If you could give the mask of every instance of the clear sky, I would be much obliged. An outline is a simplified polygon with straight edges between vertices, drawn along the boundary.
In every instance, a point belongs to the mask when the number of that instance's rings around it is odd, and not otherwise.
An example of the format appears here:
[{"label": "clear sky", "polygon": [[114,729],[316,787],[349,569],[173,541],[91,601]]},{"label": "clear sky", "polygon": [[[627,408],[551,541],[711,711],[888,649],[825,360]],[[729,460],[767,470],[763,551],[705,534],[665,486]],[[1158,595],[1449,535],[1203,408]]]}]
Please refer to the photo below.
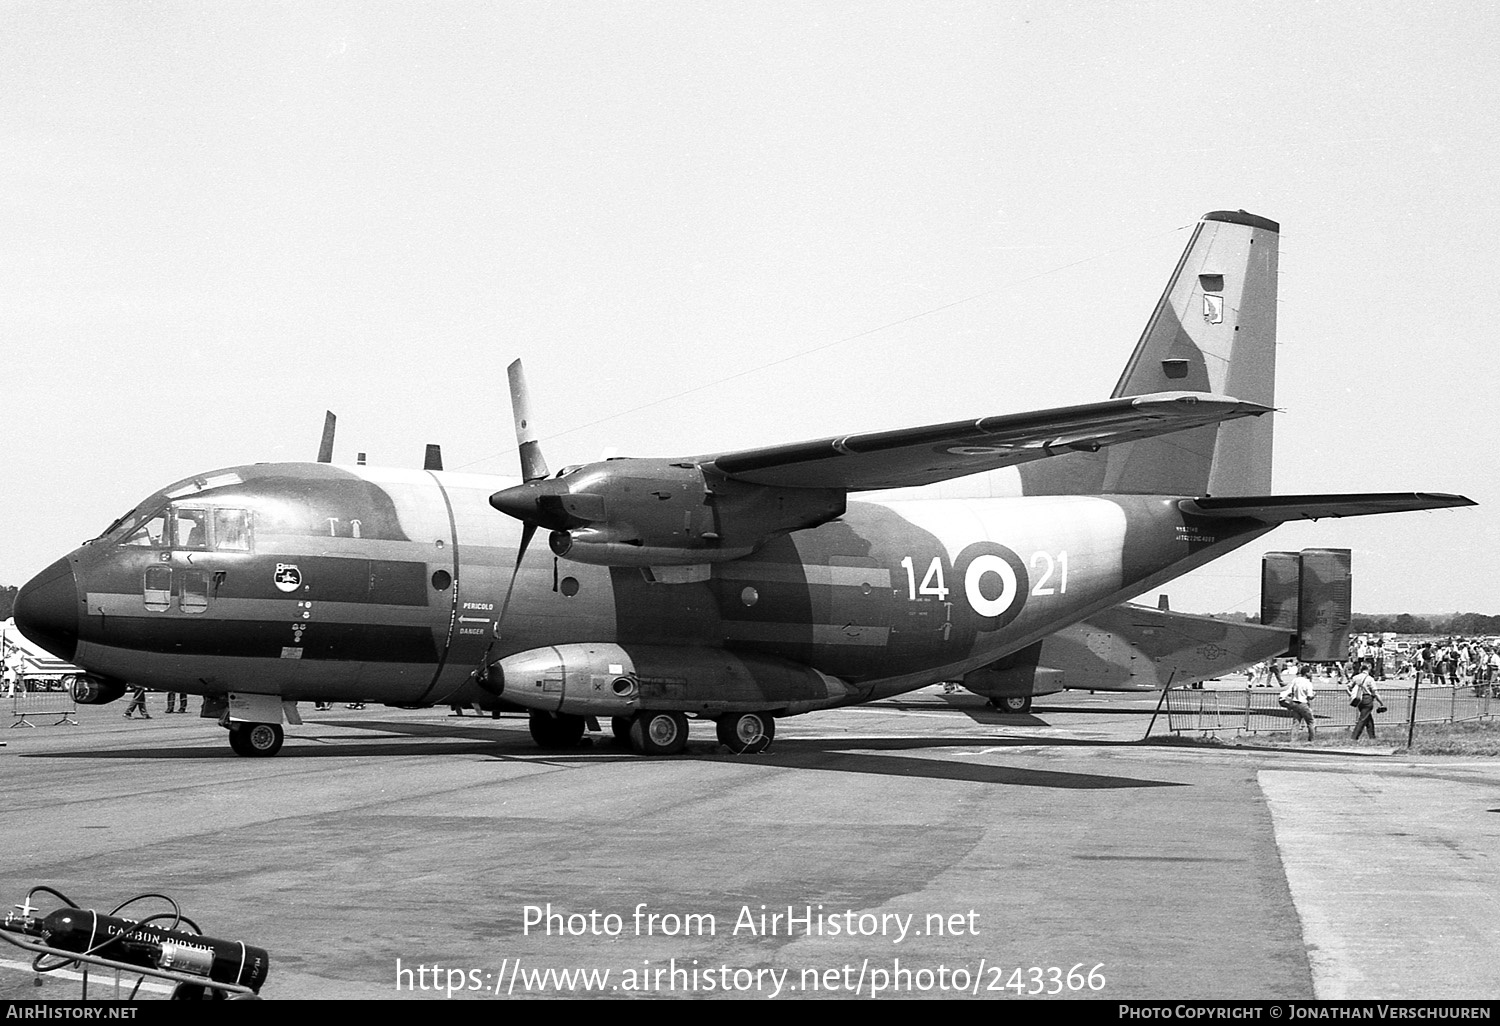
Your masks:
[{"label": "clear sky", "polygon": [[0,584],[18,584],[170,480],[235,463],[313,458],[326,408],[340,415],[337,460],[419,466],[425,442],[441,442],[449,469],[517,473],[504,367],[524,357],[546,455],[553,466],[619,454],[667,457],[1105,399],[1198,215],[1240,207],[1282,223],[1276,491],[1461,491],[1480,508],[1294,525],[1165,589],[1185,611],[1256,610],[1260,552],[1323,545],[1354,548],[1356,611],[1500,612],[1500,495],[1494,457],[1500,406],[1494,296],[1500,275],[1497,173],[1500,9],[1484,3],[753,2],[7,2],[0,6],[0,249],[4,416],[0,453]]}]

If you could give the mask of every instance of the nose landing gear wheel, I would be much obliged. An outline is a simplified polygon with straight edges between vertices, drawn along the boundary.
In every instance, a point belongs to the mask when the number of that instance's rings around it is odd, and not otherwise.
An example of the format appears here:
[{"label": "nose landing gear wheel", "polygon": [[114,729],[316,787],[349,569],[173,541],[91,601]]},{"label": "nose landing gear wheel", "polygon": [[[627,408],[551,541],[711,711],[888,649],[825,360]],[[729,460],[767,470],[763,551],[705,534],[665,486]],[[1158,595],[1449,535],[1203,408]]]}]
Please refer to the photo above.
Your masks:
[{"label": "nose landing gear wheel", "polygon": [[686,716],[679,712],[641,712],[632,719],[629,733],[632,746],[640,753],[648,755],[673,755],[681,753],[687,746],[689,730]]},{"label": "nose landing gear wheel", "polygon": [[761,713],[739,713],[723,716],[716,721],[719,742],[737,754],[757,754],[765,750],[772,741],[775,731],[775,721],[771,716]]},{"label": "nose landing gear wheel", "polygon": [[254,757],[267,757],[275,754],[281,749],[284,739],[283,727],[279,724],[255,723],[231,726],[229,733],[230,746],[238,755]]}]

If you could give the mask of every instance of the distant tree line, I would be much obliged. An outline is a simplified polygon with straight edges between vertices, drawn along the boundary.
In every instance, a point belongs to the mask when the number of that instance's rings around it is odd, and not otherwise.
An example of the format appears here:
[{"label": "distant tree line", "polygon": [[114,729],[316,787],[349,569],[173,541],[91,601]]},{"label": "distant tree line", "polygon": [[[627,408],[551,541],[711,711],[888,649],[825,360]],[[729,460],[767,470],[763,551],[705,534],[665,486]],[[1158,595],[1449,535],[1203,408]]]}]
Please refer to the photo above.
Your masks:
[{"label": "distant tree line", "polygon": [[15,598],[18,591],[18,586],[0,587],[0,621],[11,617]]},{"label": "distant tree line", "polygon": [[1354,614],[1351,618],[1351,630],[1356,633],[1391,632],[1403,634],[1500,635],[1500,615],[1487,615],[1469,612],[1431,615],[1395,614]]},{"label": "distant tree line", "polygon": [[[1387,633],[1421,635],[1500,635],[1500,615],[1487,615],[1475,613],[1431,614],[1420,615],[1408,614],[1366,614],[1354,613],[1351,617],[1351,631],[1356,634],[1373,633]],[[1259,623],[1259,616],[1236,611],[1213,614],[1218,619],[1234,622]]]}]

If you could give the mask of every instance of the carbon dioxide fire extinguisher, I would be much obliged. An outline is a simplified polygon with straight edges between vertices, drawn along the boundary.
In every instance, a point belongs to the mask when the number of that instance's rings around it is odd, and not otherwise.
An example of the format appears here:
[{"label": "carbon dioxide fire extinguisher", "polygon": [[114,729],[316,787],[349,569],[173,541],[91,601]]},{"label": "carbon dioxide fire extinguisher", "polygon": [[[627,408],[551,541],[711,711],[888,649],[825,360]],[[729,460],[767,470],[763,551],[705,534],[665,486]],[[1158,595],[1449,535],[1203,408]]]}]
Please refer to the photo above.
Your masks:
[{"label": "carbon dioxide fire extinguisher", "polygon": [[140,966],[207,978],[215,982],[239,985],[258,993],[268,975],[269,957],[267,950],[235,941],[226,941],[204,936],[173,931],[85,909],[61,908],[43,917],[8,914],[3,927],[39,938],[50,947]]}]

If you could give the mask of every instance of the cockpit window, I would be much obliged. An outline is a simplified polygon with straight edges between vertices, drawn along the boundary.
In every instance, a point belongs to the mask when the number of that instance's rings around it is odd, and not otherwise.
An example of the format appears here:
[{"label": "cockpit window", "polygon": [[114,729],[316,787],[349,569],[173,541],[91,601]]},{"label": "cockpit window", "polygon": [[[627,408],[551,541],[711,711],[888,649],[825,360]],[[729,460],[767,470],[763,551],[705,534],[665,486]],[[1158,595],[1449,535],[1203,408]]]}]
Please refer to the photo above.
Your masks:
[{"label": "cockpit window", "polygon": [[200,551],[250,552],[253,546],[249,510],[242,508],[223,508],[178,506],[159,511],[136,527],[129,521],[118,529],[126,534],[120,544],[132,547]]},{"label": "cockpit window", "polygon": [[159,527],[154,536],[161,537],[161,518],[165,516],[165,504],[154,505],[148,500],[117,519],[93,541],[103,540],[113,542],[128,538],[132,539],[128,544],[148,544],[133,540],[140,528],[150,520],[157,519]]},{"label": "cockpit window", "polygon": [[209,511],[205,509],[189,508],[177,508],[174,515],[171,535],[172,541],[171,547],[175,549],[206,550],[210,547],[209,538]]},{"label": "cockpit window", "polygon": [[166,534],[167,517],[164,510],[145,522],[124,540],[122,544],[127,546],[144,547],[160,547]]},{"label": "cockpit window", "polygon": [[249,551],[250,545],[247,511],[243,509],[215,509],[214,514],[214,546],[217,551]]}]

